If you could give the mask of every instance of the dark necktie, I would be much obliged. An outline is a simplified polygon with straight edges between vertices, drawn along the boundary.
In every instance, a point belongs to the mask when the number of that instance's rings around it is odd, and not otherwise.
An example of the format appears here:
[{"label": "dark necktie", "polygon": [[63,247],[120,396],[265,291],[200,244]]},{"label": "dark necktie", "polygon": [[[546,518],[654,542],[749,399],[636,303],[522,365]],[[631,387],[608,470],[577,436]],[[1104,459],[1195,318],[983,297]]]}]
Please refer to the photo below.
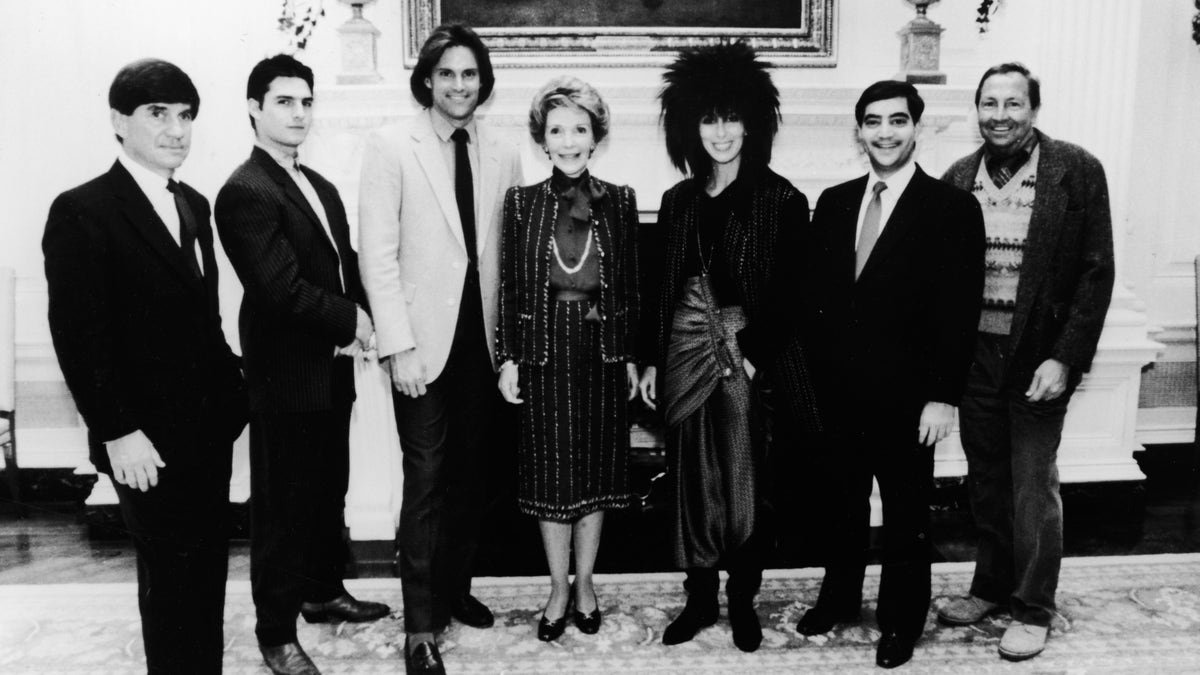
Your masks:
[{"label": "dark necktie", "polygon": [[185,198],[180,184],[169,178],[167,188],[173,195],[180,222],[180,246],[189,267],[196,276],[201,277],[202,273],[196,259],[195,250],[195,245],[198,227],[193,214]]},{"label": "dark necktie", "polygon": [[855,278],[858,279],[864,267],[879,236],[882,206],[880,194],[888,187],[884,181],[878,181],[872,186],[873,194],[865,213],[856,251],[856,265]]},{"label": "dark necktie", "polygon": [[456,200],[461,220],[464,240],[470,264],[473,269],[477,263],[475,220],[473,192],[473,179],[468,152],[469,135],[465,130],[460,128],[452,133],[451,138],[455,144],[455,184]]}]

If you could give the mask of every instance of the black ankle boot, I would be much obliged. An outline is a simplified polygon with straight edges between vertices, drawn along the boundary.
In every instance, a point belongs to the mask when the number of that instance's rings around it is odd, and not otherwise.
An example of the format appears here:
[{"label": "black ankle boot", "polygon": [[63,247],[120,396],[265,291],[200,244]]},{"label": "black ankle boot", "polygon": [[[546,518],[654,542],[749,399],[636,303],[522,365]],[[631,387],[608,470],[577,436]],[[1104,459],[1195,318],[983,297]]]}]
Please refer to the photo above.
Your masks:
[{"label": "black ankle boot", "polygon": [[663,636],[663,644],[669,646],[683,643],[692,640],[698,631],[715,623],[719,615],[719,608],[717,596],[719,584],[716,569],[696,568],[689,570],[684,586],[688,594],[688,598],[684,608],[665,630]]},{"label": "black ankle boot", "polygon": [[729,619],[731,626],[734,644],[741,650],[745,652],[755,652],[762,642],[762,632],[759,618],[754,605],[753,598],[748,598],[730,598],[728,604]]},{"label": "black ankle boot", "polygon": [[682,612],[666,628],[663,635],[663,644],[669,646],[683,643],[692,640],[696,634],[701,629],[715,624],[719,615],[719,607],[715,597],[707,600],[698,600],[691,595]]}]

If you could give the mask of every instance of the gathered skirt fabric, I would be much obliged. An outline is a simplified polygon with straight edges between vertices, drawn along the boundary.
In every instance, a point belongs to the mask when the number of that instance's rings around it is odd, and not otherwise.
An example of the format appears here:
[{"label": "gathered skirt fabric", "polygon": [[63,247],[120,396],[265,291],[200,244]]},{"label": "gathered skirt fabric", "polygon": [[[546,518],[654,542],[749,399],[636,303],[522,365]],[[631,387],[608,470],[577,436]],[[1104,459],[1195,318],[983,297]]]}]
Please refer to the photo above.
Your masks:
[{"label": "gathered skirt fabric", "polygon": [[752,441],[751,382],[744,369],[735,333],[747,324],[741,307],[717,307],[708,277],[689,277],[674,311],[667,352],[663,394],[667,427],[667,464],[673,475],[674,516],[672,522],[675,564],[680,568],[715,567],[725,556],[738,550],[752,535],[758,520],[760,445]]},{"label": "gathered skirt fabric", "polygon": [[572,521],[597,510],[631,507],[635,499],[628,486],[629,431],[626,363],[603,363],[600,348],[600,323],[584,320],[592,304],[588,301],[559,301],[550,303],[548,360],[544,366],[522,365],[519,370],[521,393],[519,470],[518,503],[521,512],[545,520]]}]

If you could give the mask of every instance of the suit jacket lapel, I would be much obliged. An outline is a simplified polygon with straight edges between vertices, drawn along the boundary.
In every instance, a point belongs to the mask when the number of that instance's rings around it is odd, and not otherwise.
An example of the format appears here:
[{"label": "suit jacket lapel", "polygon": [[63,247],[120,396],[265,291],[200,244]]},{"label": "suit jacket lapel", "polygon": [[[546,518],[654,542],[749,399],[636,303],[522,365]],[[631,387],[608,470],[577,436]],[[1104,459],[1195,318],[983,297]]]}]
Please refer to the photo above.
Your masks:
[{"label": "suit jacket lapel", "polygon": [[351,248],[349,237],[349,226],[344,217],[344,208],[338,208],[339,202],[321,181],[316,180],[310,175],[311,169],[301,166],[302,170],[313,186],[324,209],[330,229],[330,234],[333,238],[333,243],[340,257],[344,259]]},{"label": "suit jacket lapel", "polygon": [[[295,181],[275,159],[261,147],[255,146],[252,152],[251,159],[278,185],[285,196],[308,218],[310,225],[318,231],[320,240],[325,242],[330,253],[338,256],[338,251],[321,224],[318,216],[305,196]],[[310,180],[313,184],[324,207],[328,218],[331,211],[325,198],[321,196],[320,189],[316,188],[316,183]]]},{"label": "suit jacket lapel", "polygon": [[855,275],[857,221],[868,178],[864,176],[849,184],[844,197],[837,206],[839,210],[836,215],[837,221],[834,231],[829,234],[832,238],[830,249],[831,259],[827,264],[831,264],[840,283],[855,284]]},{"label": "suit jacket lapel", "polygon": [[165,224],[155,211],[148,198],[119,161],[114,163],[108,174],[109,181],[118,203],[118,208],[123,216],[146,241],[154,251],[164,258],[171,268],[189,285],[196,289],[202,289],[200,281],[192,271],[179,244],[172,238]]},{"label": "suit jacket lapel", "polygon": [[1068,197],[1061,185],[1066,173],[1066,167],[1053,147],[1053,142],[1039,132],[1039,160],[1036,169],[1036,178],[1034,202],[1020,272],[1012,335],[1018,336],[1049,266],[1053,258],[1059,232],[1058,227],[1066,210]]},{"label": "suit jacket lapel", "polygon": [[608,251],[613,250],[612,245],[613,240],[612,229],[613,225],[608,218],[610,211],[615,213],[615,209],[610,206],[609,202],[614,199],[614,195],[608,192],[596,178],[590,177],[593,193],[600,191],[603,195],[592,204],[590,222],[595,240],[596,250],[602,261],[605,257]]},{"label": "suit jacket lapel", "polygon": [[497,140],[477,121],[476,128],[479,145],[479,161],[480,171],[478,195],[475,204],[478,216],[476,220],[476,231],[477,255],[482,256],[492,224],[496,200],[493,196],[498,188],[500,170],[498,153],[496,150]]},{"label": "suit jacket lapel", "polygon": [[440,141],[433,129],[429,118],[430,112],[426,111],[418,116],[412,132],[415,154],[419,164],[427,176],[435,197],[445,217],[452,234],[465,252],[466,246],[452,180],[441,149],[439,145]]}]

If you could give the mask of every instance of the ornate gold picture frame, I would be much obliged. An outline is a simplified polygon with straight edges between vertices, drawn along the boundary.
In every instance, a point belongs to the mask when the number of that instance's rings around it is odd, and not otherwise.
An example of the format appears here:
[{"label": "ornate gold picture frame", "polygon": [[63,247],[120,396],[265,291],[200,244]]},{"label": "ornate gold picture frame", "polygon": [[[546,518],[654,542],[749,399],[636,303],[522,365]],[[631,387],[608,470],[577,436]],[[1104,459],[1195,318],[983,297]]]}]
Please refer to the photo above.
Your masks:
[{"label": "ornate gold picture frame", "polygon": [[436,26],[447,21],[459,21],[472,26],[488,44],[496,67],[530,66],[661,66],[669,62],[680,48],[742,39],[778,67],[828,67],[836,65],[836,0],[584,0],[402,0],[406,22],[405,64],[414,65],[421,45]]}]

